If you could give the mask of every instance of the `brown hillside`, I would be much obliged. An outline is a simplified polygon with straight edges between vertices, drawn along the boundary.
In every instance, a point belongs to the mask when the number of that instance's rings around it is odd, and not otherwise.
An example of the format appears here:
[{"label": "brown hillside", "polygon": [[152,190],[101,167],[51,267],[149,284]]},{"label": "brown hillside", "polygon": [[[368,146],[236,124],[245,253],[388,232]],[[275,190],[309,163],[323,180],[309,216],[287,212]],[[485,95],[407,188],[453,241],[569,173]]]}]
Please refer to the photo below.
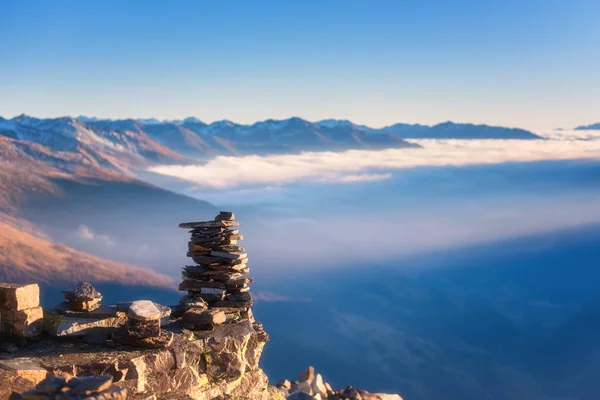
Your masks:
[{"label": "brown hillside", "polygon": [[109,261],[77,251],[65,246],[17,229],[0,219],[0,281],[18,282],[31,281],[49,284],[69,282],[75,282],[87,280],[97,282],[116,282],[128,285],[141,285],[167,287],[171,287],[173,283],[172,279],[164,275],[140,267]]}]

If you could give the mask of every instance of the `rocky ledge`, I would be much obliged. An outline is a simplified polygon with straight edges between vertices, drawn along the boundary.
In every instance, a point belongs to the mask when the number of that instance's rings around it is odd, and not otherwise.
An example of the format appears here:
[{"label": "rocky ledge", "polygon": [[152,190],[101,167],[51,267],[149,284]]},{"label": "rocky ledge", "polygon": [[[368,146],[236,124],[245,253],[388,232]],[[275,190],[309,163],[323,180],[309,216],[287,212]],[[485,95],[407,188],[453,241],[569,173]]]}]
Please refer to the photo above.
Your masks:
[{"label": "rocky ledge", "polygon": [[272,399],[284,397],[274,388],[268,386],[268,379],[258,365],[266,338],[259,326],[257,330],[249,320],[236,323],[217,326],[213,331],[190,331],[181,328],[179,323],[173,323],[164,327],[174,334],[171,347],[163,349],[143,349],[112,343],[99,345],[87,344],[83,342],[46,338],[28,344],[17,352],[0,356],[0,378],[3,384],[0,389],[0,398],[7,398],[12,391],[22,392],[33,388],[50,373],[72,376],[111,376],[116,385],[127,390],[130,399],[235,399]]}]

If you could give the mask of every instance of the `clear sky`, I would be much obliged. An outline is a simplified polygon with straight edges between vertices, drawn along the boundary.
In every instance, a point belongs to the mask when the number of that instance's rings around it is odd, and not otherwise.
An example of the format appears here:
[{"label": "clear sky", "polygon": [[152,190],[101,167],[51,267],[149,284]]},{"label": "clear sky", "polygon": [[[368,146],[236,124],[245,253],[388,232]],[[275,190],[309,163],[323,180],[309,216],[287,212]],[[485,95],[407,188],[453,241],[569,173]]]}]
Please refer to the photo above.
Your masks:
[{"label": "clear sky", "polygon": [[271,0],[139,1],[109,0],[0,0],[0,116],[9,117],[23,113],[44,117],[79,115],[119,118],[128,117],[180,118],[194,115],[207,122],[225,118],[246,123],[269,118],[299,116],[307,119],[344,118],[378,127],[395,122],[435,123],[448,120],[518,126],[532,129],[563,128],[600,121],[600,1],[596,0],[342,0]]}]

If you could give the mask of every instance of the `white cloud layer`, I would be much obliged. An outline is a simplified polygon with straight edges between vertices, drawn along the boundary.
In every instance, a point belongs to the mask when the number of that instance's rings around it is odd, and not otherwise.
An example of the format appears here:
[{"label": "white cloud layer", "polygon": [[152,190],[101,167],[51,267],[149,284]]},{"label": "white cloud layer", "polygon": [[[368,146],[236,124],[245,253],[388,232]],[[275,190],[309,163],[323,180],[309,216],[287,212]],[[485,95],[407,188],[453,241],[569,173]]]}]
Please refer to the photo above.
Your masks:
[{"label": "white cloud layer", "polygon": [[242,187],[283,185],[300,182],[323,183],[349,183],[389,179],[391,175],[388,170],[425,166],[459,166],[477,164],[491,164],[507,162],[571,159],[600,159],[600,132],[592,131],[578,133],[561,131],[556,133],[549,140],[437,140],[431,139],[413,140],[424,147],[419,149],[353,150],[342,152],[310,152],[294,155],[278,155],[233,157],[221,156],[200,165],[158,166],[149,169],[153,172],[190,181],[203,188],[226,189]]}]

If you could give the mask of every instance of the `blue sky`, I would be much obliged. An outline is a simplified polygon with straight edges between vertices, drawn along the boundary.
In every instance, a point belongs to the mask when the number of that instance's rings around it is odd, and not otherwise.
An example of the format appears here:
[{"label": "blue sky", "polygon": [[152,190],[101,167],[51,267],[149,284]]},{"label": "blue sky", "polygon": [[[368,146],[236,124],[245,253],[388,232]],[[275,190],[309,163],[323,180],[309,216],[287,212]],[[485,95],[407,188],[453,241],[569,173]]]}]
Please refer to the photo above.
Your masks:
[{"label": "blue sky", "polygon": [[474,1],[470,0],[268,1],[64,1],[1,0],[0,8],[0,115],[8,117],[23,113],[44,117],[81,114],[102,117],[142,117],[177,118],[194,115],[208,122],[225,118],[245,123],[263,119],[299,116],[312,120],[335,117],[380,127],[397,121],[431,123],[448,120],[498,124],[536,129],[566,127],[600,121],[600,1],[590,0],[532,0]]}]

